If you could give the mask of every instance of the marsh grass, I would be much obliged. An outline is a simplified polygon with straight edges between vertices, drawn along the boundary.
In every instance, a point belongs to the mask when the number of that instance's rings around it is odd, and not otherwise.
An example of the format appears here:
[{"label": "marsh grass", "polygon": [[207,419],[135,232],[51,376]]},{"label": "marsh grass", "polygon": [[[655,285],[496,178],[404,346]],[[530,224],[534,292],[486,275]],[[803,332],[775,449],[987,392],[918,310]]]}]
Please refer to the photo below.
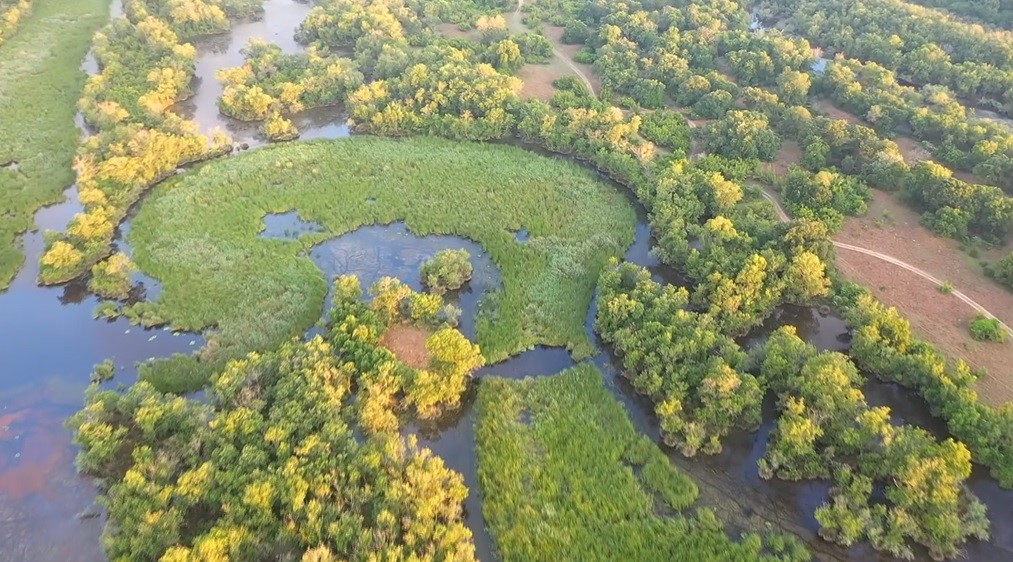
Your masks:
[{"label": "marsh grass", "polygon": [[[20,22],[18,31],[0,47],[0,291],[6,288],[24,261],[24,256],[16,241],[17,235],[33,227],[33,215],[38,208],[61,200],[63,190],[75,180],[71,165],[79,135],[74,123],[76,102],[84,85],[85,75],[79,67],[88,50],[92,35],[106,19],[109,5],[108,0],[36,0],[31,15]],[[17,167],[1,167],[9,162],[17,162]]]},{"label": "marsh grass", "polygon": [[733,542],[710,510],[701,509],[694,514],[684,513],[697,499],[698,490],[692,479],[673,465],[658,446],[636,430],[622,406],[604,386],[601,371],[587,362],[557,375],[513,381],[497,377],[484,377],[479,387],[475,428],[479,483],[483,499],[483,514],[498,548],[499,558],[505,562],[574,560],[589,561],[709,560],[728,561],[775,560],[764,555],[779,551],[784,561],[808,558],[800,544],[782,538],[766,542],[756,535]]},{"label": "marsh grass", "polygon": [[[161,281],[164,289],[155,304],[158,316],[182,331],[215,328],[220,347],[204,359],[220,359],[253,349],[265,349],[306,330],[320,319],[329,282],[306,254],[311,245],[367,225],[404,221],[413,234],[457,234],[482,244],[501,271],[503,289],[485,296],[478,315],[477,339],[487,360],[496,361],[538,344],[568,347],[577,358],[587,356],[594,350],[583,326],[598,274],[610,256],[621,255],[633,240],[634,210],[623,194],[574,163],[538,156],[517,147],[455,142],[432,138],[396,139],[357,137],[353,139],[285,144],[210,163],[161,185],[141,207],[129,236],[138,266]],[[309,233],[296,240],[259,238],[265,214],[297,210],[303,219],[321,224],[327,232]],[[532,235],[528,243],[518,243],[513,233],[523,227]]]}]

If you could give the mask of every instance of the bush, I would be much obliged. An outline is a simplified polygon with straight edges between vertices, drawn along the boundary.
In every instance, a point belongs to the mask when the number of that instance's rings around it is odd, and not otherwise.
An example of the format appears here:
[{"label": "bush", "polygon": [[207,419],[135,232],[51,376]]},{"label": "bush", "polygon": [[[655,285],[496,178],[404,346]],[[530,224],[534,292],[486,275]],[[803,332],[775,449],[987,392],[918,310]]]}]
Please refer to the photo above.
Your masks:
[{"label": "bush", "polygon": [[1013,289],[1013,252],[1012,252],[1000,260],[991,268],[991,274],[996,280]]},{"label": "bush", "polygon": [[972,338],[977,341],[1001,342],[1005,340],[1006,333],[998,319],[992,318],[988,318],[982,315],[979,315],[969,323],[969,327]]},{"label": "bush", "polygon": [[434,257],[423,263],[420,269],[423,284],[433,293],[441,294],[449,290],[457,290],[471,279],[473,268],[470,262],[470,255],[468,251],[463,249],[456,250],[449,249],[437,252]]}]

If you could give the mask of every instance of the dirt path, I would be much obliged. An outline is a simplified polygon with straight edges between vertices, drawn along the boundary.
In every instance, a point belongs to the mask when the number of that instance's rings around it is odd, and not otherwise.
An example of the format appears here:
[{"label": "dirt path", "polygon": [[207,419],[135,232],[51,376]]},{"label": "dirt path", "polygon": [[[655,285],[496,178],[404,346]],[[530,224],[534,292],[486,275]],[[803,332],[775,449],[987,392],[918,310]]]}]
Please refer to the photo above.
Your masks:
[{"label": "dirt path", "polygon": [[[927,272],[903,261],[882,253],[858,246],[831,240],[835,247],[861,253],[895,265],[913,273],[932,282],[937,286],[942,286],[943,282]],[[998,320],[995,316],[982,306],[959,290],[953,290],[951,294],[986,317]],[[761,195],[771,202],[779,219],[784,223],[791,219],[777,200],[765,190],[761,190]],[[1009,335],[1013,336],[1013,330],[999,319],[1000,325]]]},{"label": "dirt path", "polygon": [[[571,59],[571,58],[560,51],[553,42],[552,44],[553,54],[561,61],[581,79],[592,94],[598,96],[590,79]],[[509,24],[512,30],[518,33],[523,32],[527,30],[522,20],[523,15],[522,11],[524,4],[524,0],[518,0],[518,4],[516,10],[512,13]]]}]

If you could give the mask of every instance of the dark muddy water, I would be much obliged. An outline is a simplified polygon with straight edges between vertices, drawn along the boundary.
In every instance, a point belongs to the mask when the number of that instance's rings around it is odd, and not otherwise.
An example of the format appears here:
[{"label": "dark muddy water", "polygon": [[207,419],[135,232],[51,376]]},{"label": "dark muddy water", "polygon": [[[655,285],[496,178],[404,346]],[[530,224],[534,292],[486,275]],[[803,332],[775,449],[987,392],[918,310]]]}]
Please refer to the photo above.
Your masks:
[{"label": "dark muddy water", "polygon": [[[3,561],[70,560],[86,562],[104,560],[98,540],[103,517],[89,517],[95,491],[91,483],[75,474],[70,435],[62,421],[80,406],[91,365],[111,357],[117,366],[114,384],[133,382],[138,361],[193,351],[204,343],[200,335],[137,328],[120,319],[112,322],[92,320],[92,310],[99,301],[80,280],[60,287],[40,288],[35,284],[44,228],[61,229],[78,209],[75,190],[70,188],[67,202],[40,210],[36,217],[37,230],[22,237],[27,263],[8,290],[0,295],[0,353],[8,366],[0,375],[0,557]],[[829,485],[823,482],[789,482],[760,480],[756,467],[774,423],[773,401],[766,402],[762,426],[755,432],[740,431],[729,436],[720,455],[690,460],[672,452],[671,460],[694,476],[702,491],[700,504],[713,506],[732,529],[764,530],[768,527],[796,533],[809,542],[820,560],[885,559],[864,545],[846,551],[818,540],[812,511],[825,500]],[[382,275],[393,275],[419,288],[418,265],[441,248],[467,248],[476,272],[469,286],[448,297],[462,309],[461,329],[474,338],[474,320],[484,293],[499,287],[499,272],[482,248],[470,241],[452,236],[413,237],[401,223],[363,228],[314,246],[308,253],[327,275],[357,273],[366,287]],[[239,143],[260,146],[256,125],[232,120],[218,114],[217,99],[222,89],[213,75],[218,69],[242,64],[241,48],[254,36],[279,43],[287,53],[301,50],[291,35],[311,5],[293,0],[267,0],[263,17],[235,24],[232,33],[198,42],[199,57],[193,97],[176,106],[182,115],[195,119],[205,132],[221,126]],[[464,504],[481,561],[494,560],[494,547],[482,519],[473,436],[473,386],[461,409],[434,423],[408,427],[452,468],[462,473],[471,493]],[[827,309],[786,307],[740,342],[747,348],[758,345],[782,323],[796,326],[800,335],[821,349],[846,350],[850,339],[843,322]],[[1000,488],[978,467],[968,484],[988,505],[994,539],[989,543],[974,543],[967,548],[970,560],[1013,560],[1013,494]],[[924,402],[895,385],[870,381],[864,389],[870,404],[891,406],[895,423],[914,423],[945,437],[945,426],[930,416]],[[564,349],[539,347],[479,371],[476,377],[552,375],[576,363]],[[590,359],[604,371],[605,381],[641,431],[661,442],[651,403],[635,393],[604,352]],[[684,286],[686,280],[652,256],[650,231],[642,214],[638,221],[635,241],[624,257],[650,269],[655,280]],[[303,138],[347,136],[343,115],[335,108],[321,108],[295,117]],[[319,226],[301,220],[295,212],[266,216],[263,236],[291,238],[319,231]],[[133,298],[153,298],[160,289],[157,281],[138,272]],[[121,236],[130,229],[129,220],[120,226],[117,247],[130,253]],[[98,70],[93,57],[82,64],[89,73]],[[593,303],[586,320],[593,338]],[[529,241],[529,232],[519,231],[518,243]],[[114,15],[123,9],[115,2]]]}]

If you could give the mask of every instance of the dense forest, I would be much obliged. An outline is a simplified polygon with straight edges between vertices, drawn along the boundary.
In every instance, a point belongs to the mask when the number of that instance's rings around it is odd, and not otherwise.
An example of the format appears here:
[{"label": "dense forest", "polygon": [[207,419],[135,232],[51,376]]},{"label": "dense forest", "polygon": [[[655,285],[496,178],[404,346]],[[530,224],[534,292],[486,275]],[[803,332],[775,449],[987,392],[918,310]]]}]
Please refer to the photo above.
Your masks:
[{"label": "dense forest", "polygon": [[[698,498],[695,482],[632,425],[590,364],[536,380],[472,379],[476,369],[540,346],[564,346],[576,362],[606,351],[658,423],[663,446],[692,461],[721,452],[729,437],[758,428],[765,400],[774,404],[774,427],[755,468],[761,478],[828,480],[834,486],[813,514],[823,539],[848,547],[861,542],[898,558],[955,558],[968,543],[991,536],[985,505],[966,487],[973,461],[1013,488],[1013,409],[983,405],[974,383],[986,374],[920,340],[910,322],[837,271],[833,237],[849,217],[865,214],[874,191],[898,192],[929,229],[966,243],[1002,246],[1013,225],[1013,132],[1007,124],[977,117],[971,103],[1013,113],[1013,35],[902,0],[765,0],[756,15],[773,28],[752,30],[744,2],[541,0],[526,5],[493,1],[319,0],[294,34],[304,50],[294,54],[260,39],[245,45],[241,66],[218,69],[220,113],[238,121],[259,122],[262,138],[279,144],[232,157],[233,139],[180,117],[176,105],[193,93],[198,38],[228,32],[233,20],[257,14],[257,0],[125,0],[124,11],[93,38],[99,72],[88,79],[77,107],[95,133],[81,140],[74,163],[81,209],[62,232],[47,232],[38,279],[49,285],[79,278],[104,299],[95,316],[207,334],[201,351],[144,363],[137,383],[111,389],[107,366],[97,367],[82,410],[70,419],[82,472],[99,477],[108,517],[102,543],[112,560],[473,560],[476,548],[461,505],[469,493],[462,476],[411,436],[413,422],[441,420],[470,406],[467,391],[477,384],[475,435],[484,516],[502,559],[645,559],[684,556],[723,560],[806,561],[811,554],[794,536],[750,531],[736,539]],[[453,234],[478,242],[498,269],[502,286],[482,296],[472,343],[457,327],[459,311],[442,299],[460,290],[474,274],[468,252],[451,250],[433,255],[419,270],[424,293],[387,276],[364,292],[354,276],[327,279],[306,255],[316,244],[364,226],[399,221],[415,235]],[[852,337],[847,353],[819,352],[787,325],[750,350],[739,343],[787,305],[834,308],[844,316]],[[923,397],[950,435],[892,422],[889,408],[871,406],[862,389],[869,376],[896,383]],[[353,139],[299,142],[295,119],[303,110],[334,106],[346,110]],[[675,285],[620,257],[632,242],[637,206],[647,218],[654,256],[680,279]],[[568,69],[593,71],[597,88],[567,71],[544,97],[523,94],[527,69],[546,67],[572,46]],[[261,238],[266,215],[296,210],[321,229],[286,241]],[[420,363],[407,360],[387,338],[400,329],[421,333]],[[129,298],[137,268],[160,280],[162,292],[151,302]],[[1013,253],[985,265],[992,277],[1013,287]],[[127,234],[132,254],[114,244],[118,226],[150,189]],[[910,134],[935,158],[913,158],[893,139]],[[334,296],[322,334],[307,337],[329,294]],[[851,113],[854,121],[824,115],[817,100]],[[1001,21],[1003,10],[983,7],[971,16]],[[785,220],[766,199],[777,195],[792,215]],[[820,47],[838,52],[816,66]],[[795,146],[798,162],[780,162]]]}]

